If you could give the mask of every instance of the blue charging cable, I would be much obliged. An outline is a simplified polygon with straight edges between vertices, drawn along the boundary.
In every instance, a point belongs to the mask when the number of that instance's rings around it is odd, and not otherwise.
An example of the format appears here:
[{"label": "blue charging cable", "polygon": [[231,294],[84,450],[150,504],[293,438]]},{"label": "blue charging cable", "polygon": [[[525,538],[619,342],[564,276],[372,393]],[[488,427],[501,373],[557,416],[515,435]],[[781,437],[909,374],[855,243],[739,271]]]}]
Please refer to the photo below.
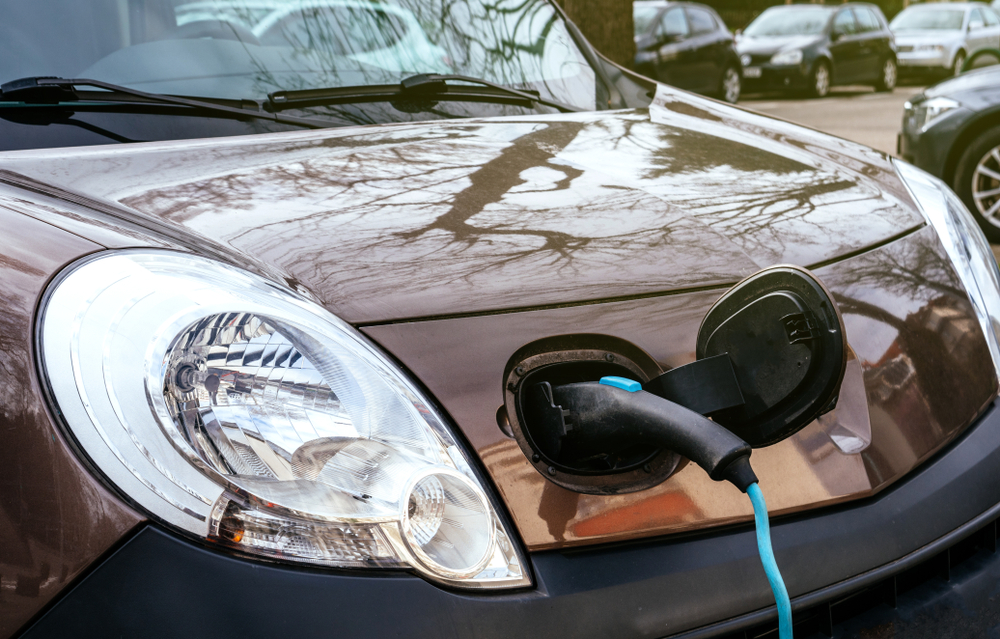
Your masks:
[{"label": "blue charging cable", "polygon": [[[742,459],[749,476],[741,475],[735,480],[729,478],[741,491],[743,486],[747,486],[746,491],[753,505],[759,554],[777,605],[779,616],[779,639],[793,639],[791,606],[789,597],[774,556],[771,543],[767,508],[763,494],[749,465],[746,457]],[[614,387],[634,393],[642,391],[642,384],[630,379],[614,376],[607,376],[600,379],[600,384]],[[748,448],[744,441],[737,440]]]},{"label": "blue charging cable", "polygon": [[753,505],[759,554],[777,605],[779,616],[779,639],[793,639],[791,606],[788,594],[774,556],[771,542],[766,502],[758,483],[751,483],[747,489],[747,493]]}]

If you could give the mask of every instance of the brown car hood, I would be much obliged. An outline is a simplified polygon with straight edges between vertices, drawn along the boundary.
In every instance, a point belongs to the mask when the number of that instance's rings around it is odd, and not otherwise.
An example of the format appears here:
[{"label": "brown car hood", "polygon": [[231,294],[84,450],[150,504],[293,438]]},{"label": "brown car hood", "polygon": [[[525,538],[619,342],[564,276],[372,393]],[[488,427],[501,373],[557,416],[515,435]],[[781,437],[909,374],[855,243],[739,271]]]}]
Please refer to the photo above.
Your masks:
[{"label": "brown car hood", "polygon": [[121,205],[137,218],[154,216],[214,243],[306,290],[347,321],[359,323],[559,305],[725,285],[775,262],[814,266],[873,246],[921,224],[885,155],[810,130],[662,88],[648,110],[419,123],[215,139],[0,154],[0,169]]}]

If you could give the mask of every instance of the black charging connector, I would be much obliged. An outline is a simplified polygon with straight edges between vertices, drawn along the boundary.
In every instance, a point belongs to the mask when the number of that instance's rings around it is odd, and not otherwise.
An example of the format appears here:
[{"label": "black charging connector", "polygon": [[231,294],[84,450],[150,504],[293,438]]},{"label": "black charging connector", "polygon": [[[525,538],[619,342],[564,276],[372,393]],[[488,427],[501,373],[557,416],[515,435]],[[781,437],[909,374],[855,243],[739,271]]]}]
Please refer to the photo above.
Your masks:
[{"label": "black charging connector", "polygon": [[531,392],[531,415],[546,422],[545,430],[552,439],[550,445],[559,446],[570,443],[579,449],[606,452],[641,443],[672,450],[702,467],[713,480],[731,482],[744,493],[757,479],[749,463],[752,447],[730,431],[700,414],[671,401],[642,390],[632,391],[598,382],[573,383],[552,387],[547,381],[537,385]]}]

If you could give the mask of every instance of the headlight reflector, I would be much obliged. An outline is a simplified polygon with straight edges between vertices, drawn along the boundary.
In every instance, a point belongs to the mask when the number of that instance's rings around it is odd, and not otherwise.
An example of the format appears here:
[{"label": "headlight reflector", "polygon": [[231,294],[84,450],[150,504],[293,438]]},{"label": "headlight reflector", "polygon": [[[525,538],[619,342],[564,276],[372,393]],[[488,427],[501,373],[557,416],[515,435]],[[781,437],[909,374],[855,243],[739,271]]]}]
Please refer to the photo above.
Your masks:
[{"label": "headlight reflector", "polygon": [[529,585],[521,557],[475,473],[440,416],[407,377],[360,334],[318,306],[253,274],[206,259],[164,251],[107,252],[72,266],[49,288],[39,323],[40,363],[65,423],[89,457],[117,488],[158,518],[189,533],[245,552],[275,559],[341,567],[411,567],[430,579],[460,587],[505,588]]},{"label": "headlight reflector", "polygon": [[975,220],[961,201],[944,182],[905,162],[894,160],[898,173],[929,224],[936,230],[971,301],[985,337],[995,368],[998,380],[1000,380],[1000,345],[997,340],[1000,335],[1000,271],[990,246]]}]

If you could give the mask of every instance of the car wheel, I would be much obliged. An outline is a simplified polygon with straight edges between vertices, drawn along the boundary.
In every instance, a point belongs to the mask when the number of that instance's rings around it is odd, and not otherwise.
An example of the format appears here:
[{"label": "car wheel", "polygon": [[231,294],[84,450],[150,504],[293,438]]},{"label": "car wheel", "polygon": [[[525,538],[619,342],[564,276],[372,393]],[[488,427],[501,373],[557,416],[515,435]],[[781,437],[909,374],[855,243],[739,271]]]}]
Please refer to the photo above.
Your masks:
[{"label": "car wheel", "polygon": [[996,126],[976,138],[963,153],[957,165],[954,184],[955,191],[973,214],[988,239],[992,242],[1000,242],[1000,126]]},{"label": "car wheel", "polygon": [[954,61],[951,71],[951,75],[956,76],[960,75],[966,59],[966,55],[964,51],[959,51],[956,55]]},{"label": "car wheel", "polygon": [[739,69],[735,67],[728,67],[724,72],[722,77],[720,94],[723,100],[731,104],[736,104],[741,94],[741,75]]},{"label": "car wheel", "polygon": [[829,64],[825,61],[818,61],[815,65],[810,77],[809,91],[812,97],[821,98],[826,96],[829,92],[831,81],[831,76]]},{"label": "car wheel", "polygon": [[897,64],[894,58],[889,57],[884,62],[882,66],[882,71],[878,80],[875,85],[875,90],[882,92],[892,91],[896,85],[898,74]]}]

